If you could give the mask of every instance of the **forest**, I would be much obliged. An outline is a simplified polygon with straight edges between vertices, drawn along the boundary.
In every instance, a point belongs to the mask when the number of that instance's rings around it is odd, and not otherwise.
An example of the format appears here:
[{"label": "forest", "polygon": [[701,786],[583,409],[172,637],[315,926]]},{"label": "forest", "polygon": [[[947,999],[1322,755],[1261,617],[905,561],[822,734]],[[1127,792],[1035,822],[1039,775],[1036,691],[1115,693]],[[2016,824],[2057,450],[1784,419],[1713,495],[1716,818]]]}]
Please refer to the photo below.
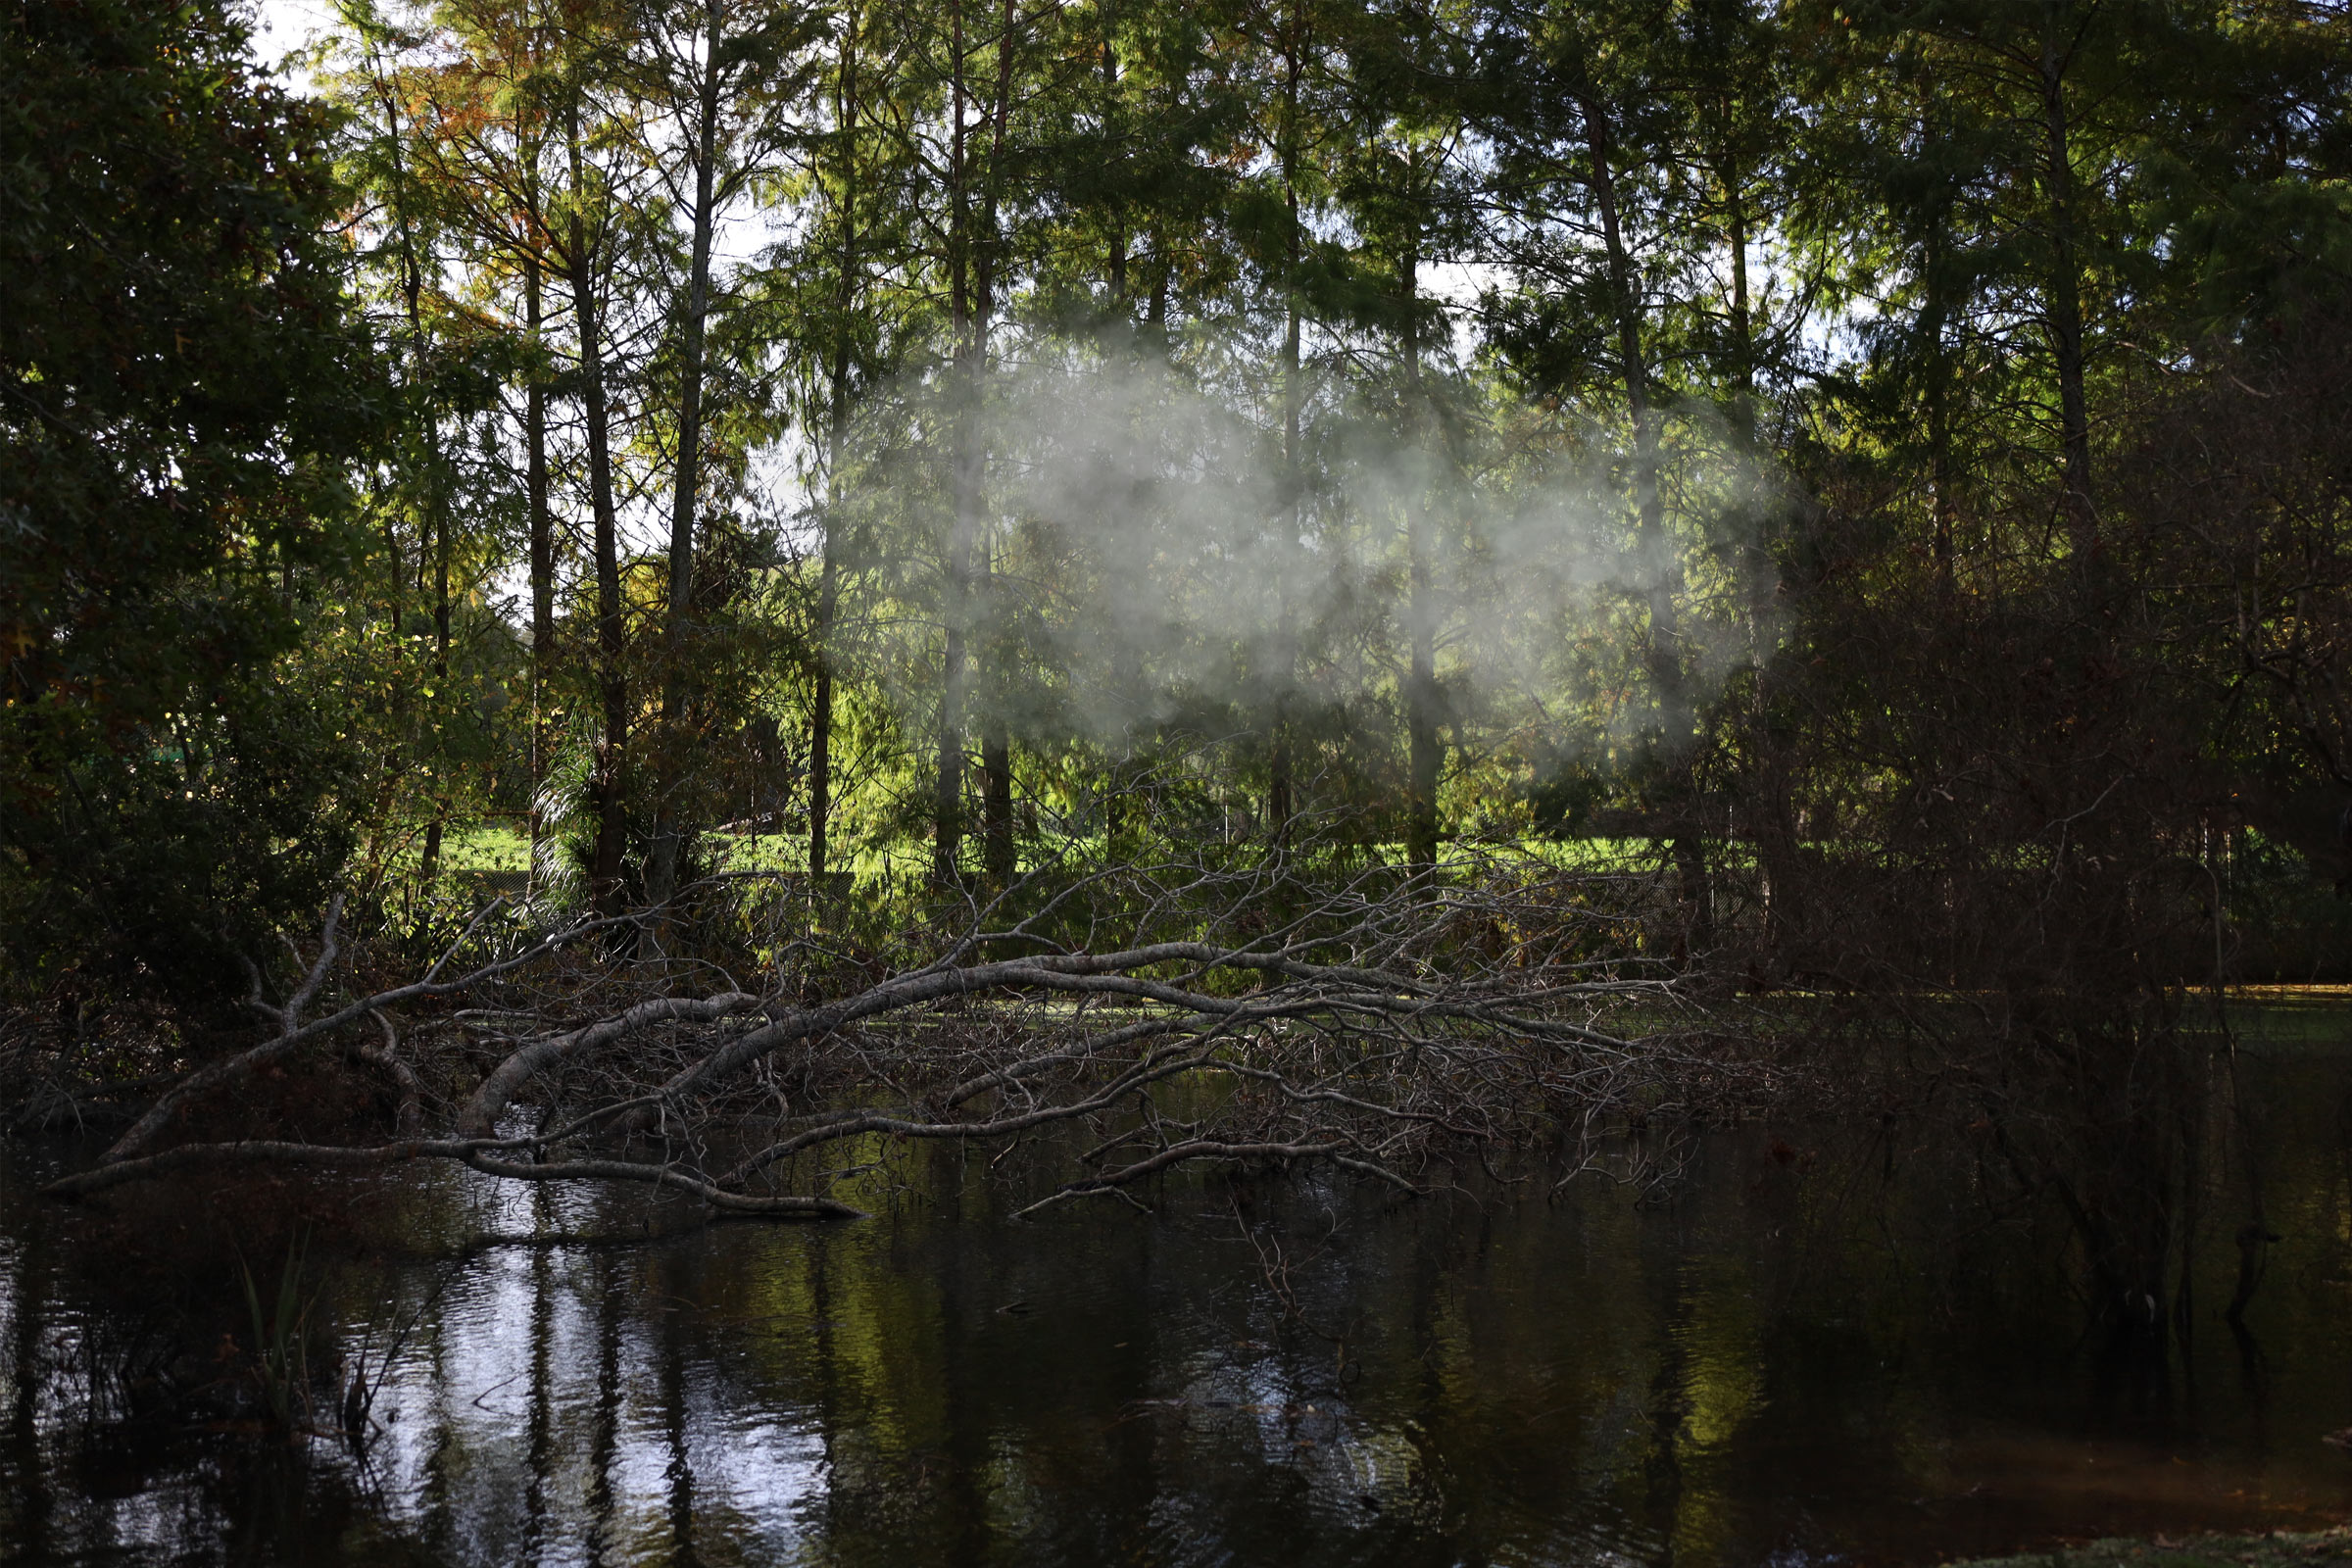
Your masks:
[{"label": "forest", "polygon": [[0,1045],[10,1124],[95,1137],[43,1190],[93,1203],[172,1181],[453,1166],[511,1182],[654,1191],[720,1212],[808,1218],[868,1213],[934,1146],[970,1152],[1040,1208],[1144,1206],[1183,1172],[1318,1172],[1398,1196],[1540,1172],[1669,1185],[1692,1132],[1789,1107],[1963,1149],[1985,1204],[2046,1216],[2091,1318],[2145,1346],[2188,1331],[2199,1249],[2234,1259],[2238,1318],[2275,1244],[2258,1128],[2231,1094],[2233,1010],[2250,988],[2352,981],[2352,20],[2323,0],[361,0],[280,70],[222,0],[17,0],[0,8]]}]

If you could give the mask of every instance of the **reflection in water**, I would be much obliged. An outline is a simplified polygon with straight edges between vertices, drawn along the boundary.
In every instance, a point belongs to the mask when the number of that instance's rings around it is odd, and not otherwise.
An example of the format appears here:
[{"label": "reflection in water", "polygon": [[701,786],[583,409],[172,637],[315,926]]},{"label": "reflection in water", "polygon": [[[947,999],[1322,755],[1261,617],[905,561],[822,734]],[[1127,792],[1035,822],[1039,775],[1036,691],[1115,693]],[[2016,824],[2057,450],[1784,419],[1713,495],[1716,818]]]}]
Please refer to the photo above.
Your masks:
[{"label": "reflection in water", "polygon": [[[2352,1507],[2352,1466],[2316,1438],[2352,1422],[2352,1178],[2343,1134],[2347,1065],[2330,1055],[2273,1066],[2268,1212],[2284,1240],[2241,1342],[2212,1312],[2169,1373],[2109,1376],[2062,1288],[2055,1231],[1993,1223],[1970,1185],[1968,1152],[1906,1151],[1889,1185],[1878,1145],[1794,1160],[1760,1132],[1712,1137],[1675,1200],[1643,1206],[1622,1192],[1412,1205],[1348,1187],[1170,1186],[1155,1219],[1119,1205],[1012,1225],[986,1185],[942,1162],[932,1202],[845,1228],[722,1225],[651,1236],[685,1212],[590,1195],[436,1179],[416,1190],[405,1220],[423,1241],[396,1262],[344,1267],[327,1301],[347,1357],[397,1347],[364,1460],[322,1438],[292,1450],[177,1405],[140,1415],[144,1372],[240,1324],[233,1312],[139,1313],[66,1267],[81,1218],[25,1200],[26,1168],[0,1190],[0,1325],[9,1401],[0,1453],[0,1559],[8,1562],[730,1563],[1657,1563],[1931,1559],[2069,1535],[2313,1521]],[[2212,1244],[2200,1300],[2225,1301],[2234,1255]]]}]

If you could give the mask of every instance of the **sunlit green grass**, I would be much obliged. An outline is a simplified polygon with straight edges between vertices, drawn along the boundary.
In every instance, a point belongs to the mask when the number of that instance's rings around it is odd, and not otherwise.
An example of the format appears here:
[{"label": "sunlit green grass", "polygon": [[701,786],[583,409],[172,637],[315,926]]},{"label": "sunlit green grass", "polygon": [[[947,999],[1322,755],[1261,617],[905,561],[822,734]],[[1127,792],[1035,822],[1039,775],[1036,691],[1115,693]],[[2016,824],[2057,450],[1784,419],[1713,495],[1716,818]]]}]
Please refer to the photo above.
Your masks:
[{"label": "sunlit green grass", "polygon": [[[444,834],[440,870],[461,875],[521,875],[531,870],[529,838],[517,823],[502,820],[454,826]],[[1531,839],[1482,847],[1488,852],[1515,855],[1557,871],[1601,873],[1654,861],[1659,851],[1649,840],[1625,838]],[[697,848],[705,872],[802,875],[807,871],[807,839],[799,833],[707,834]],[[903,884],[929,876],[929,845],[911,841],[902,844],[857,848],[838,867],[861,886]],[[1110,850],[1103,837],[1082,835],[1059,841],[1048,848],[1024,847],[1023,871],[1034,871],[1054,863],[1082,865],[1104,863]],[[1404,845],[1397,843],[1352,847],[1345,856],[1345,864],[1401,866],[1407,858]],[[1130,851],[1146,863],[1188,857],[1193,846],[1150,841]],[[422,841],[414,839],[395,862],[411,877],[418,871]],[[979,847],[976,838],[969,847],[976,869]]]},{"label": "sunlit green grass", "polygon": [[526,834],[504,822],[473,825],[446,833],[442,845],[442,866],[452,872],[490,872],[522,873],[530,869],[530,845]]}]

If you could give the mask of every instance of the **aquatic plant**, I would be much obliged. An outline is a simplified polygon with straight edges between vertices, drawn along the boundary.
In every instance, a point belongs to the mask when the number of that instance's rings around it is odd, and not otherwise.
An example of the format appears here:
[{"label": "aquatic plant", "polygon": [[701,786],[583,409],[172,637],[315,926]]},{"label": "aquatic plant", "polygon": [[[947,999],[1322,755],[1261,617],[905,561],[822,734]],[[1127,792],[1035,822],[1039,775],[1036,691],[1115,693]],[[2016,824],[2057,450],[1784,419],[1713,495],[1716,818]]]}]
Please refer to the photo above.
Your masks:
[{"label": "aquatic plant", "polygon": [[316,1286],[306,1289],[306,1258],[309,1239],[307,1231],[290,1245],[280,1269],[276,1290],[267,1310],[251,1266],[240,1259],[239,1270],[254,1340],[254,1375],[270,1421],[276,1428],[291,1431],[309,1423],[312,1415],[310,1353],[313,1310],[317,1299]]}]

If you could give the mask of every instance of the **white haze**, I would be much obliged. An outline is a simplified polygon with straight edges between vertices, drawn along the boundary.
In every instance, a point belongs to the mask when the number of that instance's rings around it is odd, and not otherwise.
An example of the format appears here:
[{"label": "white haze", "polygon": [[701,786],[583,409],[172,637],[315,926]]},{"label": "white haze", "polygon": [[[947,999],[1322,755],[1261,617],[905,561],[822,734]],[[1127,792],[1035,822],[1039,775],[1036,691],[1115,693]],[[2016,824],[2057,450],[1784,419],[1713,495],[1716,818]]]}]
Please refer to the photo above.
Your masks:
[{"label": "white haze", "polygon": [[[1446,712],[1454,729],[1583,731],[1587,746],[1678,727],[1766,631],[1735,571],[1771,487],[1732,466],[1703,420],[1682,420],[1674,446],[1668,548],[1639,550],[1622,453],[1570,425],[1499,459],[1500,442],[1475,430],[1451,444],[1400,434],[1401,416],[1316,408],[1297,520],[1286,503],[1280,433],[1242,416],[1156,360],[994,372],[977,418],[987,461],[980,558],[970,617],[975,708],[1004,713],[1017,733],[1070,735],[1116,748],[1148,727],[1191,719],[1260,728],[1278,693],[1306,708],[1396,702],[1411,631],[1405,526],[1417,514],[1428,543],[1430,615]],[[900,707],[910,718],[935,709],[943,556],[951,526],[951,416],[934,386],[871,400],[850,513],[901,569],[899,603],[920,611],[893,623]],[[1682,608],[1683,712],[1659,712],[1637,647],[1646,620],[1633,609],[1662,589]]]}]

